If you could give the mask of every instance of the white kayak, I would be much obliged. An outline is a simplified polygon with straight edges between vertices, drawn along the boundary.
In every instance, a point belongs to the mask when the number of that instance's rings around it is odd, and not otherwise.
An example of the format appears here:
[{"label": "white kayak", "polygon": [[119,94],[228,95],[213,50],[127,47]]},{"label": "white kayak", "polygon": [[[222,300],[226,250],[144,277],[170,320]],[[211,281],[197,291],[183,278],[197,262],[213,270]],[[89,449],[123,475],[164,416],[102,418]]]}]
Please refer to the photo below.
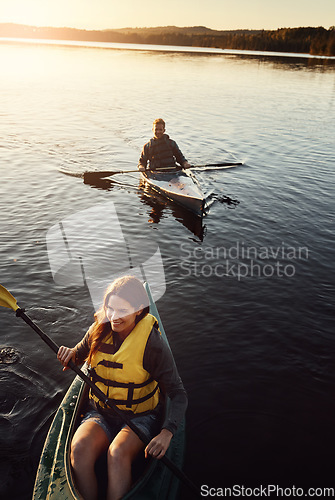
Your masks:
[{"label": "white kayak", "polygon": [[158,172],[149,171],[141,172],[142,179],[154,190],[169,199],[190,210],[194,213],[200,216],[204,214],[206,206],[206,198],[200,187],[199,183],[193,173],[185,169],[167,172]]}]

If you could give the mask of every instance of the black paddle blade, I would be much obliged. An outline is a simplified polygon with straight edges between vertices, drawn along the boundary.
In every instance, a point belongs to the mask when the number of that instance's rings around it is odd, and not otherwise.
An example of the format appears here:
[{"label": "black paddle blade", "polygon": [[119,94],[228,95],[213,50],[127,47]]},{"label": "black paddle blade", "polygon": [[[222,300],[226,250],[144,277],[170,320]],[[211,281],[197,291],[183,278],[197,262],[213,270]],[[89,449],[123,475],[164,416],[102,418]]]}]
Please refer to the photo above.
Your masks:
[{"label": "black paddle blade", "polygon": [[122,173],[122,171],[99,171],[95,172],[84,172],[83,176],[84,182],[85,183],[91,183],[100,179],[104,177],[111,176],[120,173]]}]

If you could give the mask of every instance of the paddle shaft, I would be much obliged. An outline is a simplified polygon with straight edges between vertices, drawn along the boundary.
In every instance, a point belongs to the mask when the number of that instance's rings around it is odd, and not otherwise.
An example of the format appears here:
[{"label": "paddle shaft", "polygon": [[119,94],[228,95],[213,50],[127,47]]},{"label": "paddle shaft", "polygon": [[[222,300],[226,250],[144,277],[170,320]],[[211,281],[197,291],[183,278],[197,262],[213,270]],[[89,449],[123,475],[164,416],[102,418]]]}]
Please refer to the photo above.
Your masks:
[{"label": "paddle shaft", "polygon": [[[121,411],[117,407],[91,380],[71,359],[67,366],[73,370],[90,388],[92,392],[103,402],[111,408],[133,431],[145,445],[149,444],[149,441],[145,434],[139,429],[135,425],[130,418]],[[24,320],[41,338],[57,355],[59,346],[34,323],[24,311],[24,309],[18,308],[16,311],[16,315]],[[193,482],[167,457],[163,456],[160,460],[196,495],[199,496],[199,490]]]},{"label": "paddle shaft", "polygon": [[[108,171],[84,172],[83,176],[84,180],[89,182],[97,178],[101,178],[111,176],[118,174],[125,174],[130,173],[141,172],[137,169],[135,170],[118,170]],[[215,168],[235,166],[242,165],[242,163],[238,162],[234,163],[230,162],[223,162],[223,163],[196,165],[189,167],[194,169],[205,168],[203,169],[210,168]],[[169,167],[166,171],[172,171]],[[154,172],[149,170],[145,171]]]},{"label": "paddle shaft", "polygon": [[[138,169],[133,169],[135,170],[118,170],[108,171],[84,172],[83,176],[85,181],[86,180],[92,180],[95,178],[101,178],[119,174],[137,173],[142,172]],[[167,169],[162,169],[162,171],[166,170],[167,171],[171,171],[171,168],[165,168]],[[144,171],[149,172],[155,172],[152,170],[147,169]]]},{"label": "paddle shaft", "polygon": [[191,168],[200,168],[215,167],[219,167],[236,166],[243,165],[243,163],[239,162],[234,163],[230,162],[222,162],[224,163],[220,163],[208,164],[191,166]]}]

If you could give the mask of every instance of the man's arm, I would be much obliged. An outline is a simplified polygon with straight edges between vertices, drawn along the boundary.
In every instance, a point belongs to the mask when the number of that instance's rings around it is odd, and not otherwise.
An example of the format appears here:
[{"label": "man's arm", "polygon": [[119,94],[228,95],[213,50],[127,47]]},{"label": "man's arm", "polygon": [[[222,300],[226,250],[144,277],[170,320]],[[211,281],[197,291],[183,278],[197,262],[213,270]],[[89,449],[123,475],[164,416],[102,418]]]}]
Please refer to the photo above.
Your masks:
[{"label": "man's arm", "polygon": [[184,168],[190,168],[191,166],[182,153],[177,144],[175,141],[172,141],[172,147],[173,153],[175,157],[177,162]]},{"label": "man's arm", "polygon": [[147,170],[146,169],[148,161],[148,151],[149,147],[148,143],[146,144],[145,144],[142,150],[138,165],[138,169],[141,171]]}]

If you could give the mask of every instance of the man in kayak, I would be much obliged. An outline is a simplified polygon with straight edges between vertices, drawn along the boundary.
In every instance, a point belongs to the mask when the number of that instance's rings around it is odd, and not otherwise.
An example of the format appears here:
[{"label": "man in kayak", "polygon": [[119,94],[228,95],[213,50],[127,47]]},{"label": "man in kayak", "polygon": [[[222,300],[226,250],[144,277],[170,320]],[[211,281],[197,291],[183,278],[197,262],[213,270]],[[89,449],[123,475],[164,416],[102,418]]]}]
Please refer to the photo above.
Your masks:
[{"label": "man in kayak", "polygon": [[175,141],[172,140],[165,132],[165,123],[163,119],[159,118],[153,121],[153,131],[154,135],[152,139],[144,145],[139,161],[138,167],[140,171],[150,170],[161,171],[178,168],[178,164],[183,168],[190,168],[191,166],[185,158]]},{"label": "man in kayak", "polygon": [[[161,336],[156,318],[149,313],[149,299],[141,282],[133,276],[125,276],[114,281],[106,291],[102,307],[95,315],[95,321],[81,342],[73,348],[61,346],[58,352],[58,358],[66,370],[70,359],[77,364],[81,364],[85,359],[90,367],[90,378],[103,392],[145,435],[149,444],[146,446],[128,425],[94,394],[90,393],[88,405],[83,412],[83,418],[73,437],[71,445],[71,463],[78,489],[85,500],[96,500],[98,492],[95,464],[100,455],[107,451],[108,487],[107,500],[114,500],[122,498],[130,488],[132,483],[131,470],[132,463],[140,451],[144,450],[146,457],[150,455],[159,459],[164,455],[177,428],[183,419],[187,404],[187,396],[168,345]],[[162,396],[170,397],[170,407],[164,419]]]}]

